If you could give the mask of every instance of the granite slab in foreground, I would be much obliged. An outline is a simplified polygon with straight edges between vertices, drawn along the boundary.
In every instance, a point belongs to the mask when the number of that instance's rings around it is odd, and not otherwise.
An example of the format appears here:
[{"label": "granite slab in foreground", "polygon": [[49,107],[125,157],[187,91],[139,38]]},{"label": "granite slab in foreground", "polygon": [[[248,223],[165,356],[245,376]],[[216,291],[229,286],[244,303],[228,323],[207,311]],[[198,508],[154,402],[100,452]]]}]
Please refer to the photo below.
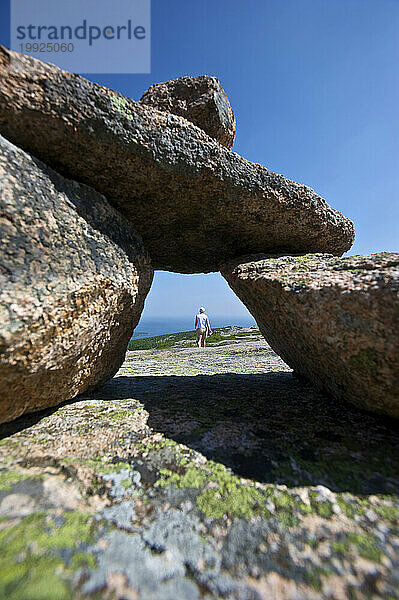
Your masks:
[{"label": "granite slab in foreground", "polygon": [[193,346],[194,340],[171,337],[144,350],[129,351],[120,372],[97,392],[47,412],[25,416],[0,428],[0,596],[12,600],[58,600],[94,598],[157,600],[225,599],[230,600],[399,599],[399,437],[392,422],[338,402],[333,403],[309,384],[294,378],[291,372],[255,330],[230,330],[219,331],[204,352]]}]

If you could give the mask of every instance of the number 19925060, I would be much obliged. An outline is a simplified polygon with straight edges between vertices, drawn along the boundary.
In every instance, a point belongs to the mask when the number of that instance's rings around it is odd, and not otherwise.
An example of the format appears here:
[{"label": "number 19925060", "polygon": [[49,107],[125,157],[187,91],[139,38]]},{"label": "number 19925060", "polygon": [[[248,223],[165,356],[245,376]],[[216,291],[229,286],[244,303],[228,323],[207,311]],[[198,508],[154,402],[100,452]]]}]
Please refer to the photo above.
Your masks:
[{"label": "number 19925060", "polygon": [[20,43],[21,52],[74,52],[74,45],[72,42],[68,43],[48,43],[42,42],[38,43]]}]

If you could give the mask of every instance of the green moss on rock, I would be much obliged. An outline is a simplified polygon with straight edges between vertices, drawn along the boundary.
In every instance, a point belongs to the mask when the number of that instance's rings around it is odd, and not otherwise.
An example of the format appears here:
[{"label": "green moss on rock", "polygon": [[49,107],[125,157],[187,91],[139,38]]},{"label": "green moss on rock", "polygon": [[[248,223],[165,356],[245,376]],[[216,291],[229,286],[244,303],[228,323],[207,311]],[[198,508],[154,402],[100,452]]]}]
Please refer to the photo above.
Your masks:
[{"label": "green moss on rock", "polygon": [[332,543],[331,547],[332,551],[342,556],[352,553],[355,548],[359,555],[373,562],[380,562],[382,552],[380,547],[379,547],[377,538],[370,534],[366,534],[348,533],[345,539]]},{"label": "green moss on rock", "polygon": [[39,475],[35,476],[14,470],[6,469],[0,469],[0,490],[6,491],[12,489],[13,485],[21,481],[28,479],[40,479],[43,477]]},{"label": "green moss on rock", "polygon": [[199,488],[205,485],[207,480],[206,473],[197,467],[189,466],[183,475],[175,473],[168,469],[160,469],[161,478],[158,480],[158,484],[163,487],[173,485],[177,488]]},{"label": "green moss on rock", "polygon": [[375,350],[371,348],[363,349],[356,355],[353,355],[350,359],[351,364],[355,367],[364,370],[371,369],[375,369],[378,364],[378,359],[377,354]]},{"label": "green moss on rock", "polygon": [[376,506],[378,507],[373,507],[373,510],[380,516],[384,519],[390,522],[394,523],[399,524],[399,509],[398,507],[390,506]]},{"label": "green moss on rock", "polygon": [[240,479],[227,471],[220,465],[209,460],[205,468],[190,465],[183,474],[173,473],[167,469],[160,469],[161,478],[156,482],[163,487],[171,485],[177,488],[191,488],[202,489],[197,498],[197,506],[207,517],[218,518],[226,514],[233,516],[248,518],[255,514],[271,515],[265,506],[266,496],[265,492],[258,489],[253,485],[242,483]]},{"label": "green moss on rock", "polygon": [[121,410],[109,414],[104,416],[106,417],[110,420],[115,422],[119,422],[124,420],[132,416],[134,411],[132,410]]},{"label": "green moss on rock", "polygon": [[133,120],[133,117],[130,110],[129,101],[125,98],[118,96],[112,96],[111,99],[111,103],[114,109],[115,109],[122,114],[129,120]]},{"label": "green moss on rock", "polygon": [[264,505],[265,498],[261,491],[253,486],[240,484],[234,481],[229,482],[224,482],[223,486],[203,490],[197,499],[197,507],[208,517],[219,518],[226,514],[241,518],[249,518],[255,514],[262,514],[269,517],[271,514]]},{"label": "green moss on rock", "polygon": [[[82,562],[83,556],[79,549],[82,544],[93,543],[93,531],[89,516],[75,511],[64,513],[62,525],[57,524],[51,517],[42,512],[34,513],[24,518],[19,522],[0,531],[0,597],[10,600],[63,600],[71,597],[69,582],[71,571],[60,556],[59,551],[63,549],[77,549],[79,556],[78,562]],[[93,564],[92,558],[86,556],[87,565]],[[72,557],[71,568],[75,568],[75,562]]]}]

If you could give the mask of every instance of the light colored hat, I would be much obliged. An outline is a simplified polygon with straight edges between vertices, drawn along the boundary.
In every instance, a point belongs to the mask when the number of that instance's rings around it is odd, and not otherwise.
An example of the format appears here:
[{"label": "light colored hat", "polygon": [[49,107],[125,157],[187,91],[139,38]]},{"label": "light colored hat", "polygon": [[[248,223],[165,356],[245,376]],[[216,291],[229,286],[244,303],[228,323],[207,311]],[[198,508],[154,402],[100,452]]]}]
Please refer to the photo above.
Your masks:
[{"label": "light colored hat", "polygon": [[204,313],[205,312],[205,308],[204,307],[200,307],[199,311],[200,313]]}]

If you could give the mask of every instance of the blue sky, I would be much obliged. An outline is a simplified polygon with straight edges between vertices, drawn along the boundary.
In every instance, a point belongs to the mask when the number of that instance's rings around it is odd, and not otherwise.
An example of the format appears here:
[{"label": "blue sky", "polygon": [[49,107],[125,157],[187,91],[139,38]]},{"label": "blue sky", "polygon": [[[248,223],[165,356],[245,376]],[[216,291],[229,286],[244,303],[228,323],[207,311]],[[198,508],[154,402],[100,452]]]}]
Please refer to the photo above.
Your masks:
[{"label": "blue sky", "polygon": [[[237,132],[234,151],[291,179],[308,185],[356,223],[356,241],[349,254],[398,250],[398,215],[399,120],[397,115],[399,103],[399,0],[393,0],[199,0],[152,0],[152,70],[150,75],[85,75],[90,79],[138,100],[151,84],[185,75],[212,74],[219,78],[228,95],[237,119]],[[203,303],[211,314],[245,314],[245,309],[235,297],[219,274],[188,276],[158,272],[145,308],[145,316],[164,314],[189,314]],[[9,45],[7,2],[2,0],[1,42]]]}]

